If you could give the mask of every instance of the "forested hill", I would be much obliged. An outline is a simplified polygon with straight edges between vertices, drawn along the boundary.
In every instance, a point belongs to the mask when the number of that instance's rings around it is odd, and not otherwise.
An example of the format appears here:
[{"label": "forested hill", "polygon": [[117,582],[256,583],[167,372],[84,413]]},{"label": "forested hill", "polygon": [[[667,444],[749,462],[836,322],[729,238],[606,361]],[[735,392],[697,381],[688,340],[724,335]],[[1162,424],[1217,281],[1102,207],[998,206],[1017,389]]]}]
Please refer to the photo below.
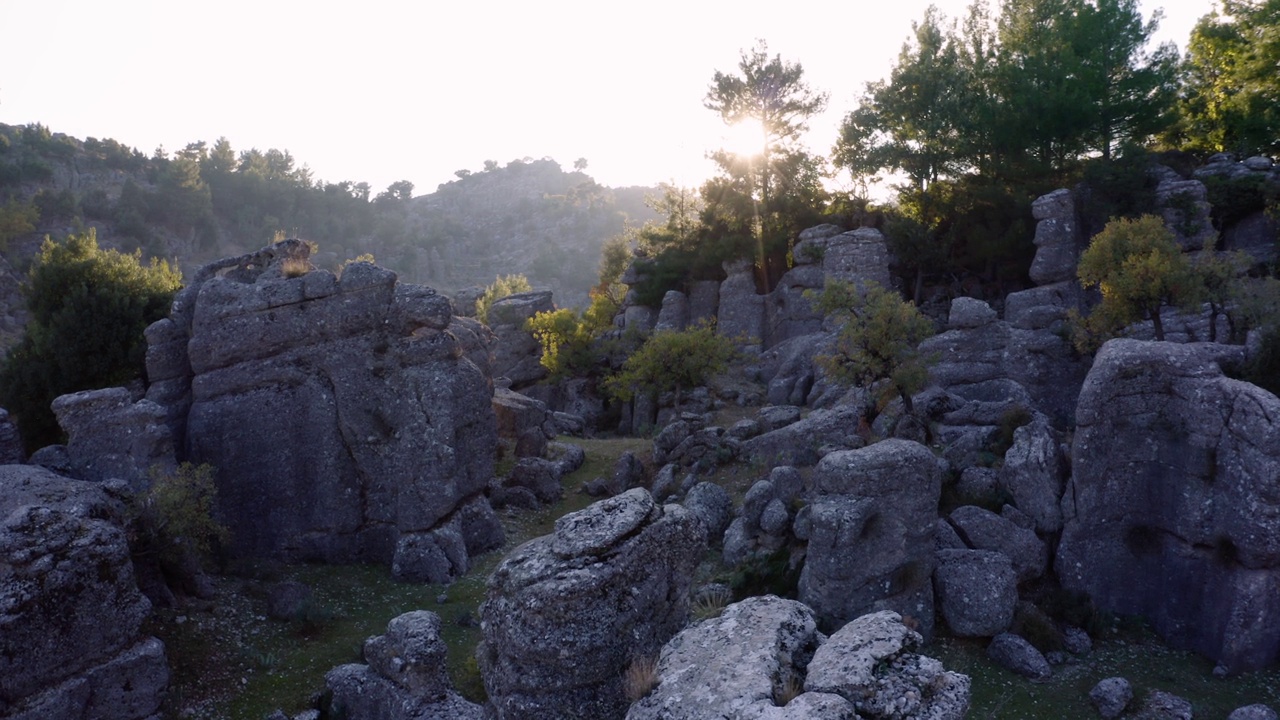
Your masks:
[{"label": "forested hill", "polygon": [[[150,156],[109,139],[73,138],[40,125],[0,126],[0,252],[20,273],[47,234],[57,239],[92,225],[102,246],[142,250],[145,255],[176,259],[188,271],[208,260],[258,249],[281,235],[316,241],[322,266],[368,253],[410,282],[426,283],[445,290],[490,283],[498,274],[525,273],[533,283],[552,287],[563,302],[583,301],[595,281],[600,245],[626,225],[655,217],[643,202],[655,188],[605,188],[585,173],[585,160],[568,172],[552,159],[515,159],[504,166],[489,160],[479,172],[462,171],[431,194],[415,197],[413,184],[403,180],[378,193],[366,183],[321,181],[285,150],[234,149],[224,137],[212,143],[194,142],[175,152],[157,151]],[[0,304],[12,301],[0,289]]]}]

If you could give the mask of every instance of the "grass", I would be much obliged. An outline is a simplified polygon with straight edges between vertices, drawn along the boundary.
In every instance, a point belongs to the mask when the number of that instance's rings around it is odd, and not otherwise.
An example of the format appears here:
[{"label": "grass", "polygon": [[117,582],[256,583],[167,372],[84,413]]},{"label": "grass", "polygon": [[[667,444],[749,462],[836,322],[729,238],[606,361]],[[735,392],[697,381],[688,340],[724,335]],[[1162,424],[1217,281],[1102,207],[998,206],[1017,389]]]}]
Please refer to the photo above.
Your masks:
[{"label": "grass", "polygon": [[[324,674],[337,665],[362,661],[362,646],[367,637],[384,633],[389,620],[407,611],[422,609],[434,611],[442,617],[442,636],[449,648],[448,669],[456,687],[472,701],[484,700],[473,650],[481,639],[478,608],[484,597],[487,578],[507,552],[521,542],[553,531],[556,518],[587,506],[595,499],[577,491],[590,478],[610,474],[621,452],[648,450],[649,441],[637,437],[575,440],[587,452],[585,465],[562,480],[566,495],[560,503],[540,510],[501,513],[509,537],[505,547],[475,559],[472,571],[451,586],[405,584],[392,581],[387,567],[309,565],[252,569],[242,577],[219,577],[217,600],[184,608],[157,610],[147,629],[165,642],[173,674],[165,716],[176,717],[258,720],[278,708],[292,714],[312,707],[314,696],[324,689]],[[272,583],[293,579],[314,589],[313,606],[324,609],[317,623],[292,623],[267,619],[265,593]]]},{"label": "grass", "polygon": [[1119,633],[1096,642],[1093,652],[1076,663],[1055,666],[1053,678],[1035,683],[993,665],[986,660],[984,642],[939,638],[921,652],[941,660],[946,668],[972,677],[972,703],[968,720],[1019,720],[1028,718],[1073,720],[1098,716],[1087,695],[1102,678],[1124,676],[1134,687],[1134,704],[1143,701],[1151,690],[1163,690],[1191,700],[1196,718],[1225,718],[1235,708],[1261,702],[1280,709],[1280,668],[1217,679],[1212,675],[1213,663],[1190,652],[1172,650],[1147,631]]}]

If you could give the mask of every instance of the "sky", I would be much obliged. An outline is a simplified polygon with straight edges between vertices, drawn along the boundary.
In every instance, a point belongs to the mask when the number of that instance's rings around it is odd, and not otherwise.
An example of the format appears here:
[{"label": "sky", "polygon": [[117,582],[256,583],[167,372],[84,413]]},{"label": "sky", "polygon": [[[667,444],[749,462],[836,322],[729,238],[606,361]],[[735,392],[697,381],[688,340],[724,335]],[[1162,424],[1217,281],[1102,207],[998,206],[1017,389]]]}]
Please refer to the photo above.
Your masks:
[{"label": "sky", "polygon": [[[732,136],[702,102],[716,70],[733,71],[741,50],[764,38],[771,52],[802,65],[812,88],[829,93],[828,110],[812,121],[807,143],[812,151],[828,153],[842,117],[855,107],[866,83],[885,77],[930,0],[651,0],[633,3],[569,0],[295,2],[291,0],[0,0],[0,122],[16,125],[38,122],[74,137],[112,138],[149,154],[159,146],[173,152],[194,141],[227,137],[234,149],[286,149],[321,181],[367,181],[376,193],[399,179],[412,181],[417,195],[431,192],[461,169],[479,171],[486,160],[552,157],[568,170],[579,157],[588,160],[587,172],[604,185],[699,184],[714,171],[705,154]],[[1213,8],[1213,0],[1138,0],[1145,17],[1163,6],[1164,18],[1156,39],[1184,46],[1194,22]],[[948,17],[961,17],[969,0],[933,0]]]}]

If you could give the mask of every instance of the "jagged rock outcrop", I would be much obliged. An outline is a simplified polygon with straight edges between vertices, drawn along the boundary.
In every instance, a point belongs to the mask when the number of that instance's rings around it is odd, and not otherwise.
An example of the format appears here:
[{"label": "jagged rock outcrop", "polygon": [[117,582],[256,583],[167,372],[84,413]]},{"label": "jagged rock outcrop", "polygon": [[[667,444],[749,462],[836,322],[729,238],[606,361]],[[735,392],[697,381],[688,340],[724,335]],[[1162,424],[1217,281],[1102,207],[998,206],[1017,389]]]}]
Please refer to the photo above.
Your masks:
[{"label": "jagged rock outcrop", "polygon": [[467,701],[455,691],[446,673],[445,661],[448,648],[440,635],[441,621],[436,613],[418,610],[401,615],[390,621],[385,634],[367,638],[363,647],[364,664],[346,664],[334,668],[325,675],[326,685],[331,694],[328,710],[330,716],[384,720],[480,720],[485,717],[483,707]]},{"label": "jagged rock outcrop", "polygon": [[807,558],[799,582],[799,597],[825,621],[836,626],[869,612],[889,609],[913,618],[923,636],[931,637],[934,612],[931,579],[934,565],[934,530],[941,487],[938,461],[929,449],[912,441],[889,439],[858,450],[834,452],[825,456],[812,473]]},{"label": "jagged rock outcrop", "polygon": [[862,403],[851,402],[813,411],[801,420],[741,442],[740,456],[774,467],[784,465],[807,467],[817,464],[827,452],[857,449],[866,442],[859,432],[865,421],[865,410]]},{"label": "jagged rock outcrop", "polygon": [[885,288],[890,287],[889,256],[886,240],[879,230],[872,228],[858,228],[826,239],[821,262],[823,273],[826,277],[859,284],[873,282]]},{"label": "jagged rock outcrop", "polygon": [[[484,360],[483,340],[473,321],[454,321],[449,299],[424,286],[397,285],[395,274],[368,263],[350,263],[339,278],[326,271],[308,270],[306,244],[288,240],[256,253],[207,265],[175,298],[172,314],[148,329],[149,399],[165,407],[181,456],[217,468],[218,517],[230,529],[232,553],[304,561],[396,563],[412,576],[420,559],[434,555],[426,547],[458,544],[431,532],[450,525],[461,508],[480,497],[493,473],[496,436],[489,375],[470,358]],[[459,523],[463,546],[477,545],[465,535],[470,523]],[[471,506],[484,513],[487,503]]]},{"label": "jagged rock outcrop", "polygon": [[1106,343],[1096,357],[1079,399],[1071,478],[1063,499],[1065,523],[1055,568],[1065,589],[1088,594],[1100,608],[1118,613],[1143,615],[1170,644],[1199,651],[1234,672],[1267,666],[1280,654],[1280,498],[1276,491],[1276,468],[1280,462],[1280,399],[1256,386],[1227,377],[1222,370],[1243,360],[1243,348],[1210,344],[1181,345],[1118,339]]},{"label": "jagged rock outcrop", "polygon": [[859,617],[825,640],[818,632],[812,610],[799,602],[761,595],[729,606],[719,616],[687,628],[664,646],[657,667],[658,683],[651,692],[631,706],[626,720],[673,720],[729,717],[742,720],[825,720],[861,718],[926,718],[956,720],[964,717],[969,705],[969,678],[945,670],[938,661],[913,653],[921,639],[892,611]]},{"label": "jagged rock outcrop", "polygon": [[68,434],[66,449],[72,475],[78,479],[100,481],[114,478],[124,480],[136,492],[150,487],[150,470],[171,471],[176,465],[176,455],[165,409],[156,403],[145,399],[135,400],[126,388],[116,387],[81,392],[60,396],[53,401],[52,408],[62,429]]},{"label": "jagged rock outcrop", "polygon": [[27,720],[54,718],[141,720],[157,713],[170,678],[163,643],[142,633],[141,625],[152,607],[137,587],[123,524],[123,496],[128,492],[123,482],[97,483],[68,479],[34,466],[0,465],[0,717]]},{"label": "jagged rock outcrop", "polygon": [[757,293],[752,262],[745,260],[724,262],[724,269],[727,276],[720,286],[716,333],[733,340],[749,351],[759,352],[764,347],[765,337],[764,297]]},{"label": "jagged rock outcrop", "polygon": [[1012,521],[983,508],[972,506],[964,506],[952,511],[949,517],[950,522],[967,546],[973,549],[999,552],[1009,559],[1020,583],[1040,577],[1045,573],[1048,563],[1048,549],[1032,529],[1021,527]]},{"label": "jagged rock outcrop", "polygon": [[655,656],[662,645],[682,627],[687,617],[693,572],[706,549],[703,525],[681,505],[658,506],[644,488],[637,488],[558,519],[554,533],[533,540],[513,550],[491,575],[485,600],[480,609],[485,642],[477,652],[491,704],[499,718],[528,719],[574,717],[606,718],[623,716],[627,706],[623,684],[624,669],[635,659]]},{"label": "jagged rock outcrop", "polygon": [[512,388],[519,389],[530,385],[547,376],[547,368],[541,365],[541,347],[536,339],[524,326],[526,321],[541,312],[556,310],[550,290],[536,290],[507,296],[494,302],[489,309],[487,322],[494,335],[492,370],[493,377],[507,377]]},{"label": "jagged rock outcrop", "polygon": [[494,393],[491,401],[497,425],[498,438],[504,449],[517,457],[542,457],[546,452],[548,442],[555,437],[555,422],[545,403],[509,389],[499,387],[494,389]]}]

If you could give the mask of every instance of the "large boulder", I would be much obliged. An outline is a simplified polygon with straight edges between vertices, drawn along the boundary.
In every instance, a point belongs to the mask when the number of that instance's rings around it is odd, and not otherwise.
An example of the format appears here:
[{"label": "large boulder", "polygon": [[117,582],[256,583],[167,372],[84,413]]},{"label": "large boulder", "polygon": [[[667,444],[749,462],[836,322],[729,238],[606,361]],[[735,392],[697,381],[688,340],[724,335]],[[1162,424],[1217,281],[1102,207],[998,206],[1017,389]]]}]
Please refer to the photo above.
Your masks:
[{"label": "large boulder", "polygon": [[637,488],[558,519],[554,533],[525,543],[511,552],[491,575],[485,600],[480,609],[485,642],[478,653],[490,701],[499,718],[620,717],[626,710],[623,673],[635,658],[653,657],[687,620],[693,572],[706,549],[704,526],[680,505],[658,506],[644,488]]},{"label": "large boulder", "polygon": [[508,377],[513,388],[522,388],[546,377],[548,371],[541,363],[541,347],[537,340],[524,326],[526,321],[541,312],[556,310],[550,290],[536,290],[507,296],[494,302],[489,309],[488,324],[496,337],[493,347],[493,377]]},{"label": "large boulder", "polygon": [[889,609],[914,619],[922,635],[931,637],[934,612],[931,579],[934,565],[934,530],[941,487],[938,460],[928,448],[911,441],[891,439],[858,450],[833,452],[822,459],[812,475],[807,557],[799,582],[799,597],[825,621],[835,627],[866,613]]},{"label": "large boulder", "polygon": [[937,551],[937,565],[933,577],[940,614],[953,634],[960,637],[992,637],[1008,629],[1013,622],[1017,601],[1017,576],[1009,557],[996,551],[965,549],[943,549]]},{"label": "large boulder", "polygon": [[825,640],[818,630],[811,610],[799,602],[761,595],[729,606],[719,616],[684,630],[664,646],[656,670],[656,687],[630,707],[627,720],[729,718],[745,720],[852,720],[856,718],[922,718],[961,720],[969,705],[969,678],[946,671],[938,661],[913,653],[922,640],[892,611],[859,617]]},{"label": "large boulder", "polygon": [[855,230],[826,238],[821,262],[823,273],[827,278],[851,282],[861,286],[868,282],[873,282],[884,288],[890,287],[889,256],[886,240],[879,230],[872,228],[860,228]]},{"label": "large boulder", "polygon": [[108,492],[125,493],[124,483],[98,483],[67,479],[33,466],[0,465],[0,715],[7,718],[101,718],[105,720],[141,720],[157,713],[169,678],[163,643],[142,633],[141,626],[152,606],[138,590],[123,525],[123,501]]},{"label": "large boulder", "polygon": [[441,621],[437,614],[427,611],[413,611],[394,618],[388,625],[386,634],[366,639],[363,648],[365,664],[348,664],[336,667],[326,674],[325,683],[331,694],[328,709],[330,716],[382,720],[480,720],[485,717],[482,706],[466,701],[454,689],[446,673],[445,663],[447,648],[440,635]]},{"label": "large boulder", "polygon": [[66,446],[73,476],[79,479],[99,481],[114,478],[126,481],[135,492],[150,487],[150,472],[154,469],[165,471],[174,469],[176,465],[175,449],[169,428],[166,424],[167,412],[157,403],[143,399],[136,402],[129,391],[121,386],[80,392],[58,397],[52,402],[52,408],[62,429],[67,433],[68,439]]},{"label": "large boulder", "polygon": [[1243,348],[1208,344],[1181,345],[1119,339],[1108,342],[1098,353],[1079,399],[1071,478],[1063,499],[1065,524],[1056,559],[1056,570],[1065,589],[1088,594],[1104,611],[1145,616],[1170,644],[1202,652],[1233,672],[1264,667],[1280,655],[1280,496],[1276,490],[1276,468],[1280,462],[1280,399],[1256,386],[1228,377],[1222,370],[1243,360]]},{"label": "large boulder", "polygon": [[232,554],[300,561],[392,563],[400,548],[413,549],[402,538],[430,532],[483,491],[493,474],[496,434],[489,376],[470,359],[485,361],[485,342],[473,320],[454,323],[450,301],[430,288],[396,283],[396,274],[368,263],[350,263],[339,278],[323,270],[290,277],[281,263],[306,251],[283,243],[254,254],[210,264],[176,297],[170,317],[148,335],[177,353],[186,337],[184,358],[148,353],[171,378],[151,386],[148,397],[166,407],[181,456],[217,467],[218,517],[230,530]]},{"label": "large boulder", "polygon": [[1029,272],[1031,279],[1039,285],[1074,279],[1076,268],[1081,250],[1079,222],[1075,211],[1074,198],[1069,190],[1059,189],[1037,199],[1032,206],[1033,215],[1037,222],[1034,240],[1037,251]]},{"label": "large boulder", "polygon": [[757,292],[752,262],[745,261],[725,261],[724,266],[727,277],[720,285],[718,299],[717,333],[732,340],[750,351],[759,352],[765,339],[764,297]]}]

